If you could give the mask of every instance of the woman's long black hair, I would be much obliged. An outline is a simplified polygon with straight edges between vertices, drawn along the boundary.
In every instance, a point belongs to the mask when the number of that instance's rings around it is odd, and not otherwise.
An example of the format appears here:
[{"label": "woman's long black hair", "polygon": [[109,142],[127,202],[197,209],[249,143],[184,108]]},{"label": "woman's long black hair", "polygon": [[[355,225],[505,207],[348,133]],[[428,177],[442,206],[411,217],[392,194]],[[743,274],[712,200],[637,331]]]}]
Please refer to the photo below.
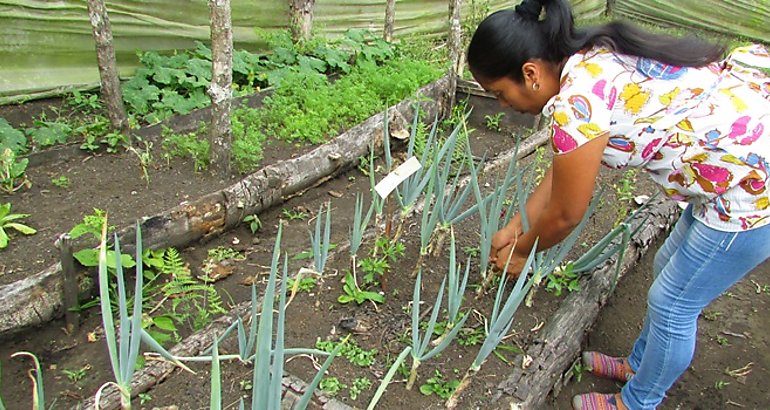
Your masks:
[{"label": "woman's long black hair", "polygon": [[[567,0],[525,0],[514,9],[501,10],[490,15],[480,24],[473,36],[468,51],[468,63],[474,74],[490,80],[507,76],[518,82],[523,80],[521,68],[526,61],[537,58],[556,63],[584,48],[601,45],[620,53],[653,59],[663,63],[680,66],[702,66],[720,59],[724,53],[725,47],[708,43],[693,37],[678,38],[650,33],[627,23],[615,22],[579,30],[575,28],[571,8]],[[539,18],[544,7],[545,11],[544,19]]]}]

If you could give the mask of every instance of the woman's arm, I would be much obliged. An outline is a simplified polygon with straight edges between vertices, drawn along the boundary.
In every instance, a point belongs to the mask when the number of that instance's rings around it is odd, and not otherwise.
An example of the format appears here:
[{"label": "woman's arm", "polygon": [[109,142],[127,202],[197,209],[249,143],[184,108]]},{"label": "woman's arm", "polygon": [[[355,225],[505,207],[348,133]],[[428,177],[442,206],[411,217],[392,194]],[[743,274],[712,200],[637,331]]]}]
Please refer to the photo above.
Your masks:
[{"label": "woman's arm", "polygon": [[515,274],[519,273],[537,238],[538,241],[537,251],[552,247],[564,239],[579,223],[587,209],[593,194],[595,183],[601,164],[602,155],[609,138],[606,133],[570,152],[556,156],[551,168],[550,192],[546,204],[532,203],[541,207],[532,209],[537,218],[531,218],[531,229],[519,237],[518,240],[499,249],[496,258],[497,268],[503,268],[512,249],[513,255],[507,271]]}]

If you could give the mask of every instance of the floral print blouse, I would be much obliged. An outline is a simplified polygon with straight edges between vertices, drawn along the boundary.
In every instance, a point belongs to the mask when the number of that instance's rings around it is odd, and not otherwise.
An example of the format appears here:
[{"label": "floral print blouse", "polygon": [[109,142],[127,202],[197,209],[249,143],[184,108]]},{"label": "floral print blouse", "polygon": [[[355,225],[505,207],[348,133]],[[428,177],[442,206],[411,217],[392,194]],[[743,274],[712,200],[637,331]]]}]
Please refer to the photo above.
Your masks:
[{"label": "floral print blouse", "polygon": [[611,168],[640,167],[646,170],[670,198],[693,203],[695,217],[712,228],[724,231],[750,230],[770,223],[770,201],[768,195],[768,160],[770,156],[770,77],[756,67],[770,67],[770,54],[759,45],[737,48],[725,60],[699,68],[670,66],[649,59],[617,54],[605,48],[596,48],[578,53],[569,58],[562,73],[560,92],[546,104],[542,112],[552,118],[552,144],[556,155],[569,152],[605,132],[609,132],[609,142],[603,153],[603,163]]}]

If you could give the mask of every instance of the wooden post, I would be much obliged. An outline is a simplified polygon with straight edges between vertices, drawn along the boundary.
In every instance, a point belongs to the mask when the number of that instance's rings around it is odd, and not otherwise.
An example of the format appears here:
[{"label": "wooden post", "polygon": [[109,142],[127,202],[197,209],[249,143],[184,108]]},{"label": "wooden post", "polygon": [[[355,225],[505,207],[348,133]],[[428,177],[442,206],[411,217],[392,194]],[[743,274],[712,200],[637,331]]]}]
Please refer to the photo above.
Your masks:
[{"label": "wooden post", "polygon": [[462,45],[460,13],[462,0],[449,0],[449,28],[448,43],[450,66],[448,94],[450,103],[449,110],[454,104],[458,78],[462,73],[462,58],[463,54]]},{"label": "wooden post", "polygon": [[61,266],[63,279],[62,294],[63,294],[62,305],[65,315],[66,329],[68,334],[72,334],[78,330],[80,316],[78,312],[71,310],[79,304],[78,295],[79,289],[78,280],[74,265],[74,260],[72,248],[72,241],[69,234],[61,234],[55,242],[55,246],[59,252]]},{"label": "wooden post", "polygon": [[300,42],[310,39],[313,25],[313,11],[315,0],[289,0],[290,22],[290,28],[293,40],[296,42]]},{"label": "wooden post", "polygon": [[388,42],[393,42],[393,37],[395,21],[395,6],[396,0],[387,0],[386,4],[384,30],[383,39]]},{"label": "wooden post", "polygon": [[605,15],[608,16],[613,16],[615,7],[616,0],[607,0],[606,4]]},{"label": "wooden post", "polygon": [[230,121],[232,94],[232,62],[233,50],[230,0],[209,0],[211,35],[212,65],[212,78],[208,91],[212,103],[211,126],[209,138],[210,146],[210,170],[214,175],[226,176],[230,175],[230,162],[232,139],[231,123]]},{"label": "wooden post", "polygon": [[87,5],[92,31],[96,46],[97,63],[100,75],[101,87],[101,97],[105,104],[108,116],[114,130],[128,134],[128,123],[127,116],[123,102],[113,43],[113,37],[106,7],[103,0],[88,0]]}]

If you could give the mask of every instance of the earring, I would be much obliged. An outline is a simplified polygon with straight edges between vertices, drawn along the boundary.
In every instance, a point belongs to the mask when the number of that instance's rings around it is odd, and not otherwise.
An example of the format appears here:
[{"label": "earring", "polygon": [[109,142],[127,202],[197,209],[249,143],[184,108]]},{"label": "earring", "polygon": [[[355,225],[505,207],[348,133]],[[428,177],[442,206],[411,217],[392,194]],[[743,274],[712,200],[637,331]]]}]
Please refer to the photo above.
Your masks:
[{"label": "earring", "polygon": [[532,87],[534,91],[538,91],[540,87],[538,83],[533,83]]}]

